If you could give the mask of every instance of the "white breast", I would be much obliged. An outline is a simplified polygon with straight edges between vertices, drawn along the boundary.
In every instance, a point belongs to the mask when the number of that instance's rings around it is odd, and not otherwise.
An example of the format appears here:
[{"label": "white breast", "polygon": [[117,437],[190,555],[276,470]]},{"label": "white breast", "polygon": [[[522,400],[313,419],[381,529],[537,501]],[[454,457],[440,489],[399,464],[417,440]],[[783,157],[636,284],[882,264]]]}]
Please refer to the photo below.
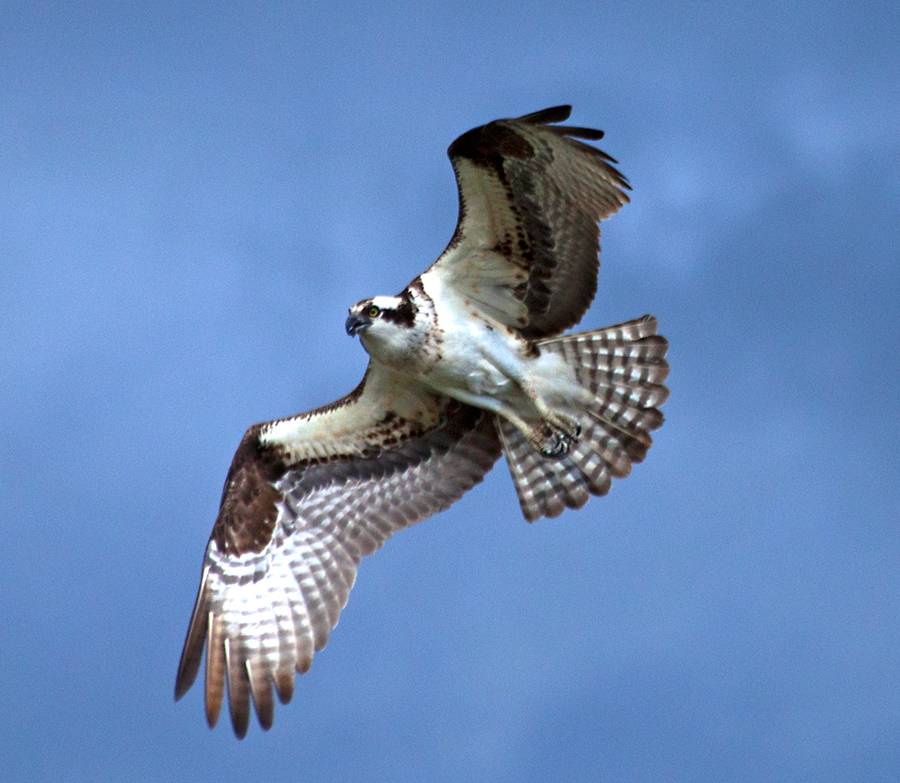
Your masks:
[{"label": "white breast", "polygon": [[452,396],[458,391],[476,395],[502,396],[513,387],[513,379],[522,377],[524,356],[527,343],[509,332],[506,327],[493,321],[476,310],[452,289],[441,285],[439,279],[422,277],[426,292],[434,303],[441,340],[441,359],[424,380],[435,388]]}]

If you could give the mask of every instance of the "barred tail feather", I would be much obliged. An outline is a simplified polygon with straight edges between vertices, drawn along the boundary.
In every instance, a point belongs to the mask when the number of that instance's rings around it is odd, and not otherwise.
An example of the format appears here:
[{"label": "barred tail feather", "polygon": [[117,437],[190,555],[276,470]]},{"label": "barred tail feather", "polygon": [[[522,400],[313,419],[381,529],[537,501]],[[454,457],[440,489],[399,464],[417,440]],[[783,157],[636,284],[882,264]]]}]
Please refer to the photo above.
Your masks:
[{"label": "barred tail feather", "polygon": [[543,516],[552,517],[558,516],[566,507],[579,508],[585,504],[591,495],[605,495],[609,490],[612,472],[602,458],[593,451],[585,432],[569,453],[561,457],[545,457],[529,443],[519,431],[505,420],[497,417],[496,422],[523,513],[527,521],[532,522]]},{"label": "barred tail feather", "polygon": [[593,495],[605,495],[609,490],[612,478],[622,478],[630,473],[632,464],[641,462],[652,443],[650,432],[663,424],[663,415],[658,409],[668,397],[668,390],[663,384],[668,374],[667,341],[657,334],[657,321],[651,315],[604,329],[537,342],[539,350],[557,352],[574,371],[577,383],[591,394],[593,403],[576,412],[581,434],[568,453],[560,457],[545,457],[513,426],[498,417],[497,426],[523,512],[528,521],[559,515],[566,508],[580,508]]}]

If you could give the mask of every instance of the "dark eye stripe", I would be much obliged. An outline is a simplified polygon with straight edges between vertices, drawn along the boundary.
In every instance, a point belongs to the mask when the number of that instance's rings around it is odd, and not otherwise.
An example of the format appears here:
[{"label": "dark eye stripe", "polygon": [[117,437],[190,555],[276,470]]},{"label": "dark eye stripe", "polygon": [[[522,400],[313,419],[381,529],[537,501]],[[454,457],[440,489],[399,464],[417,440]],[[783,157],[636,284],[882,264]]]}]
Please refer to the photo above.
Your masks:
[{"label": "dark eye stripe", "polygon": [[381,317],[398,325],[406,328],[410,328],[414,325],[416,309],[412,303],[407,297],[397,308],[386,309],[381,313]]}]

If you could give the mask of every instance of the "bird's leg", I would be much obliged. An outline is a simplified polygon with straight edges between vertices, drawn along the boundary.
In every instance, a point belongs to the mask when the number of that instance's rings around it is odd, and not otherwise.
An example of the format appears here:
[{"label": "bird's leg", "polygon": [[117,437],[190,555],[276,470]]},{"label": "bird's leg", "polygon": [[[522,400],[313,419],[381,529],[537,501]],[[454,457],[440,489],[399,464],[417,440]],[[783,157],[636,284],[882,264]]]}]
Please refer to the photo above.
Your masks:
[{"label": "bird's leg", "polygon": [[537,450],[547,457],[557,457],[567,454],[573,442],[577,441],[581,433],[581,427],[575,418],[552,408],[547,404],[527,372],[521,358],[512,353],[508,354],[499,353],[491,356],[491,362],[505,377],[514,382],[525,398],[529,401],[540,418],[540,423],[522,426],[524,421],[505,404],[498,412],[514,424]]},{"label": "bird's leg", "polygon": [[516,413],[511,406],[504,404],[498,400],[494,400],[494,410],[516,428],[536,450],[546,457],[557,457],[567,453],[572,441],[566,435],[542,420],[536,423],[529,423]]},{"label": "bird's leg", "polygon": [[527,421],[517,413],[511,405],[496,397],[475,394],[455,388],[450,394],[456,399],[492,412],[502,417],[515,427],[532,446],[546,457],[558,457],[567,453],[573,440],[564,430],[542,419],[536,423]]},{"label": "bird's leg", "polygon": [[568,453],[572,445],[580,435],[581,427],[573,419],[549,410],[544,406],[544,412],[538,409],[542,419],[535,423],[529,423],[512,410],[509,405],[498,404],[497,413],[505,418],[518,429],[534,448],[540,452],[543,456],[552,458],[563,456]]},{"label": "bird's leg", "polygon": [[[582,428],[575,418],[549,407],[531,383],[523,382],[519,386],[531,402],[545,424],[569,441],[576,441],[580,436]],[[568,451],[568,445],[565,450]]]},{"label": "bird's leg", "polygon": [[564,456],[569,451],[574,440],[560,428],[555,427],[546,420],[542,419],[536,423],[528,423],[507,408],[497,412],[520,431],[533,448],[540,452],[543,456],[552,458]]}]

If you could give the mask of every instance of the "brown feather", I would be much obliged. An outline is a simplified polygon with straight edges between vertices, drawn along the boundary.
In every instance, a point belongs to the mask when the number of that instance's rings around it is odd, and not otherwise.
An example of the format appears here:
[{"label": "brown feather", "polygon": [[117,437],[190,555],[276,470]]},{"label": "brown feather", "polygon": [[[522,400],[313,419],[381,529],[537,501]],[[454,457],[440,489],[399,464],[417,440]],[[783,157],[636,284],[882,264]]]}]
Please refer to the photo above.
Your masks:
[{"label": "brown feather", "polygon": [[[229,711],[235,734],[242,738],[248,730],[251,700],[263,729],[271,727],[274,716],[273,685],[282,703],[291,700],[295,673],[308,670],[314,651],[324,647],[352,588],[360,558],[378,549],[391,534],[448,506],[483,477],[499,456],[500,448],[490,414],[426,391],[378,366],[370,371],[351,401],[249,429],[236,455],[222,505],[233,511],[219,516],[208,546],[204,574],[177,677],[176,693],[182,696],[194,681],[205,641],[207,648],[206,707],[209,725],[216,723],[227,683]],[[230,493],[246,493],[246,484],[261,480],[271,491],[251,493],[238,504],[231,502]],[[277,510],[274,522],[255,527],[251,512],[267,519],[270,503]],[[385,395],[389,395],[400,412],[385,413]],[[258,528],[266,531],[265,543],[257,550],[260,536],[248,533]]]},{"label": "brown feather", "polygon": [[225,659],[224,636],[221,620],[213,616],[208,623],[207,655],[205,685],[205,712],[208,725],[211,729],[217,724],[224,695],[224,678],[226,663]]},{"label": "brown feather", "polygon": [[596,140],[603,136],[602,131],[578,126],[548,125],[568,118],[570,107],[562,106],[539,111],[517,119],[496,121],[471,129],[455,140],[448,150],[458,183],[460,210],[456,230],[446,250],[425,275],[445,275],[465,298],[484,308],[486,313],[516,330],[526,339],[540,339],[558,334],[578,322],[595,296],[599,263],[599,231],[597,223],[628,202],[626,178],[611,165],[615,159],[600,150],[576,139]]},{"label": "brown feather", "polygon": [[570,116],[572,109],[571,105],[560,105],[541,110],[518,117],[516,121],[525,123],[536,124],[544,124],[561,122],[566,120]]}]

